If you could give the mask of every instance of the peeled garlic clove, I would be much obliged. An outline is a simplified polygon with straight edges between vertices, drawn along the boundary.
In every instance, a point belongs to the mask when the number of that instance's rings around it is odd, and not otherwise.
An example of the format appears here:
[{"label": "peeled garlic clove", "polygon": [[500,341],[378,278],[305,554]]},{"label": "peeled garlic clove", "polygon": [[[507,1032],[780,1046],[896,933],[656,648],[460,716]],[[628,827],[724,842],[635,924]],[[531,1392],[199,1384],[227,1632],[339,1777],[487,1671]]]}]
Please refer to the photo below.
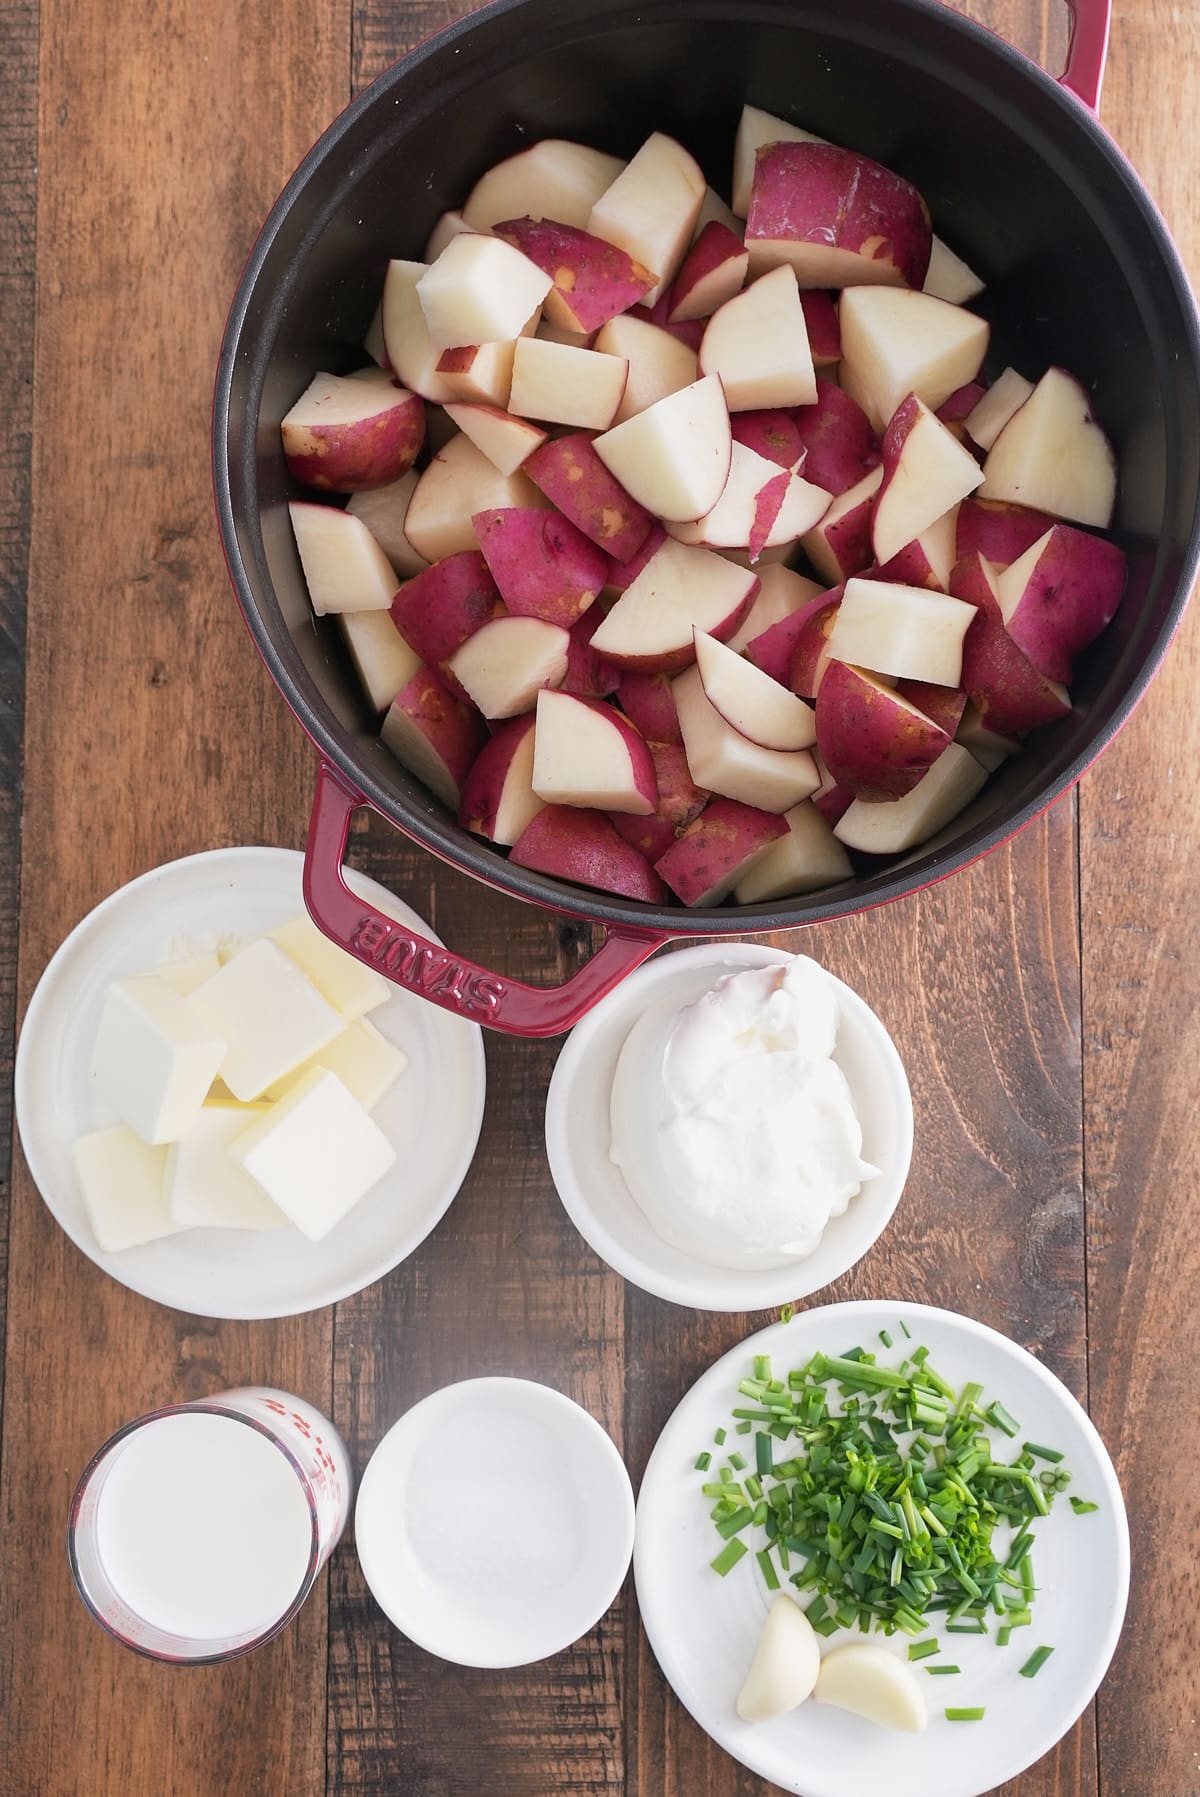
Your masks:
[{"label": "peeled garlic clove", "polygon": [[812,1693],[815,1700],[854,1713],[887,1728],[916,1733],[924,1732],[927,1724],[926,1703],[920,1686],[910,1666],[882,1647],[861,1643],[854,1643],[831,1651],[821,1662]]},{"label": "peeled garlic clove", "polygon": [[821,1664],[818,1639],[803,1610],[784,1592],[775,1597],[764,1624],[751,1666],[736,1703],[737,1713],[745,1721],[767,1720],[781,1715],[800,1705],[813,1691]]}]

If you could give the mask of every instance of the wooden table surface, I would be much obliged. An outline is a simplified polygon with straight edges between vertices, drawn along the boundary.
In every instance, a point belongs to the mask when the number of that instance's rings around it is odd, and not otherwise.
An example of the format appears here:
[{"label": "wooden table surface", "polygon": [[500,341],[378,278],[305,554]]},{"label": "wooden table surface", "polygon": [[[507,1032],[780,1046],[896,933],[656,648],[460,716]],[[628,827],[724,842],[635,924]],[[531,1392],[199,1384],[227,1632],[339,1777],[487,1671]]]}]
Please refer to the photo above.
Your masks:
[{"label": "wooden table surface", "polygon": [[[354,90],[461,9],[453,0],[208,0],[41,0],[1,0],[0,374],[0,1143],[9,1139],[12,1030],[52,950],[92,905],[136,873],[188,852],[238,843],[302,844],[315,758],[251,650],[225,579],[212,515],[206,446],[212,373],[226,306],[256,228],[293,164]],[[555,1198],[542,1149],[542,1101],[558,1047],[488,1038],[488,1115],[473,1172],[442,1226],[403,1267],[337,1308],[279,1323],[211,1323],[144,1302],[98,1272],[54,1225],[13,1145],[10,1220],[0,1235],[0,1318],[6,1305],[0,1578],[0,1797],[525,1796],[612,1791],[635,1797],[745,1797],[768,1789],[711,1745],[667,1690],[640,1631],[631,1586],[593,1633],[547,1665],[501,1674],[456,1670],[409,1646],[375,1609],[347,1540],[293,1629],[248,1662],[179,1674],[123,1653],[92,1624],[72,1591],[63,1544],[68,1495],[90,1451],[121,1422],[152,1407],[252,1380],[293,1388],[333,1414],[360,1469],[384,1430],[417,1396],[460,1376],[499,1370],[547,1378],[592,1410],[624,1450],[635,1484],[661,1424],[699,1372],[764,1318],[693,1314],[626,1288],[579,1240]],[[1192,615],[1145,705],[1079,790],[1008,847],[945,885],[871,916],[810,932],[802,944],[858,987],[891,1027],[911,1073],[919,1130],[909,1193],[883,1243],[827,1296],[903,1296],[963,1309],[1034,1349],[1087,1403],[1115,1458],[1130,1508],[1135,1566],[1129,1622],[1100,1699],[1053,1754],[1003,1790],[1013,1797],[1193,1797],[1200,1788],[1197,1724],[1196,1430],[1200,1012],[1195,897],[1200,616]],[[1200,7],[1195,0],[1119,0],[1102,116],[1154,192],[1194,273],[1200,269]],[[355,856],[467,952],[515,971],[562,977],[589,949],[588,934],[498,899],[373,826],[355,837]],[[1053,0],[976,0],[975,13],[1052,67],[1061,67],[1065,22]]]}]

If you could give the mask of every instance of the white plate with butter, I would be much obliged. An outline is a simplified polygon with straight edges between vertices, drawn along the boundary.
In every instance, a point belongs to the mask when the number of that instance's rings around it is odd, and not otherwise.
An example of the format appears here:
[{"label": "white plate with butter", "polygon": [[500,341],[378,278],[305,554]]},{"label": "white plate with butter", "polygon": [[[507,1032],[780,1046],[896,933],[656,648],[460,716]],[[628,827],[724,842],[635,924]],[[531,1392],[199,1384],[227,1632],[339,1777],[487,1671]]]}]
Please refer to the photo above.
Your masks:
[{"label": "white plate with butter", "polygon": [[[100,1249],[89,1225],[73,1155],[75,1139],[117,1121],[94,1085],[92,1063],[106,991],[113,981],[143,974],[189,954],[206,957],[265,935],[303,914],[301,854],[277,848],[245,847],[206,852],[158,867],[112,894],[81,922],[52,957],[31,1000],[18,1044],[15,1085],[17,1125],[28,1166],[48,1208],[81,1251],[119,1282],[148,1298],[194,1314],[233,1319],[276,1317],[313,1310],[359,1291],[403,1261],[435,1227],[460,1187],[474,1156],[484,1109],[485,1069],[481,1029],[397,988],[366,1020],[407,1056],[407,1066],[370,1112],[397,1152],[396,1163],[320,1241],[309,1240],[293,1226],[265,1229],[196,1228],[114,1253]],[[376,883],[348,869],[347,878],[380,908],[437,942],[427,923]]]},{"label": "white plate with butter", "polygon": [[[710,1737],[752,1772],[801,1797],[979,1797],[1019,1776],[1065,1735],[1095,1693],[1115,1651],[1126,1607],[1130,1569],[1129,1531],[1120,1487],[1106,1447],[1083,1409],[1056,1377],[1015,1342],[967,1316],[907,1302],[858,1301],[803,1310],[747,1339],[704,1372],[667,1421],[647,1464],[637,1503],[634,1571],[640,1614],[657,1661],[679,1699]],[[770,1356],[775,1377],[806,1365],[815,1353],[842,1355],[858,1344],[877,1355],[881,1366],[898,1367],[906,1350],[929,1349],[929,1363],[958,1391],[973,1380],[1020,1425],[1014,1440],[993,1430],[993,1458],[1011,1464],[1026,1441],[1050,1445],[1072,1475],[1069,1493],[1097,1508],[1079,1516],[1063,1495],[1032,1526],[1037,1591],[1031,1621],[999,1646],[994,1628],[985,1636],[946,1632],[944,1615],[931,1615],[927,1635],[940,1643],[928,1664],[958,1665],[956,1676],[931,1676],[922,1660],[910,1664],[926,1700],[926,1732],[902,1733],[813,1700],[769,1721],[743,1721],[734,1709],[773,1597],[754,1558],[766,1535],[748,1530],[746,1555],[722,1577],[710,1565],[723,1546],[701,1491],[735,1452],[755,1467],[754,1435],[738,1436],[731,1411],[747,1403],[737,1386],[754,1372],[755,1356]],[[907,1663],[905,1637],[838,1629],[820,1645],[824,1653],[853,1641],[877,1643]],[[1035,1678],[1019,1673],[1039,1645],[1054,1649]],[[945,1709],[983,1709],[978,1721],[952,1722]],[[711,1455],[708,1470],[696,1470],[697,1455]]]}]

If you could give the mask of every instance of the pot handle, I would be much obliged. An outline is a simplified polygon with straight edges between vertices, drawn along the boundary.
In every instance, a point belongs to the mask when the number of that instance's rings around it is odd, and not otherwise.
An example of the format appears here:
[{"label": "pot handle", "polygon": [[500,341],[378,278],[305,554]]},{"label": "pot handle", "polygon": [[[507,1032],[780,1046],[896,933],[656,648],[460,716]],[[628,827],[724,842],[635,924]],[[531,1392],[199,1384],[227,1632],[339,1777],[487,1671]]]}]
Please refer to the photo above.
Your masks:
[{"label": "pot handle", "polygon": [[655,931],[613,931],[579,972],[561,986],[537,987],[498,975],[431,942],[355,894],[344,879],[343,868],[352,816],[367,801],[322,760],[318,775],[305,851],[303,893],[308,912],[321,930],[348,953],[406,989],[466,1019],[521,1037],[548,1037],[567,1031],[597,1002],[670,937]]},{"label": "pot handle", "polygon": [[1112,0],[1068,0],[1071,17],[1071,30],[1066,63],[1059,82],[1094,112],[1098,110],[1107,54],[1111,19]]}]

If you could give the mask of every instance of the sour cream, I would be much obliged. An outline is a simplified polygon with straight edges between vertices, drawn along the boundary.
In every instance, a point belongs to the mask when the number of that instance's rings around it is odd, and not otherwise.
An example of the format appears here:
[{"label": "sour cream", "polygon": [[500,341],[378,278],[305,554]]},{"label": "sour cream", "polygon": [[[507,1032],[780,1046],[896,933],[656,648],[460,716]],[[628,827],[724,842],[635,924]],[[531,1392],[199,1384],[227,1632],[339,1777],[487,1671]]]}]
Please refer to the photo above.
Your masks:
[{"label": "sour cream", "polygon": [[611,1154],[635,1200],[664,1241],[709,1263],[728,1268],[781,1268],[813,1252],[830,1218],[843,1214],[865,1181],[879,1171],[861,1159],[862,1134],[845,1076],[834,1059],[838,1025],[837,989],[811,959],[798,956],[785,965],[751,968],[721,979],[703,997],[681,1009],[669,999],[649,1008],[631,1029],[619,1056],[610,1100]]}]

